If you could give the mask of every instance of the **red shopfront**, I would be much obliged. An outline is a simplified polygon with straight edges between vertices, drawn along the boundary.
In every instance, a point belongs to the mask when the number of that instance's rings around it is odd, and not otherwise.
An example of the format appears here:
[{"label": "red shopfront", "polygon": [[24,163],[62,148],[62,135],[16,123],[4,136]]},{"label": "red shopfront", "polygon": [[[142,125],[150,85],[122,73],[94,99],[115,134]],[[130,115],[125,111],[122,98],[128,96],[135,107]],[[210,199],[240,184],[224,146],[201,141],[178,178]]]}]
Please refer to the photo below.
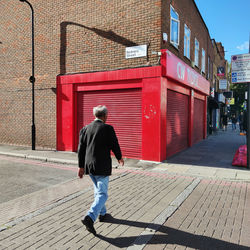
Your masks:
[{"label": "red shopfront", "polygon": [[167,133],[167,158],[206,138],[206,125],[207,95],[209,95],[210,84],[207,80],[169,51],[163,51],[162,59],[161,63],[163,68],[163,76],[167,76],[163,80],[166,81],[167,97],[167,123],[166,127]]},{"label": "red shopfront", "polygon": [[124,157],[155,161],[161,161],[200,140],[206,137],[206,96],[209,90],[209,82],[175,56],[169,52],[162,51],[162,55],[161,66],[147,67],[102,72],[88,73],[83,73],[68,75],[59,75],[57,78],[57,150],[64,151],[77,151],[78,137],[80,129],[94,119],[92,112],[93,107],[100,104],[106,105],[109,111],[108,123],[114,126],[121,146]]}]

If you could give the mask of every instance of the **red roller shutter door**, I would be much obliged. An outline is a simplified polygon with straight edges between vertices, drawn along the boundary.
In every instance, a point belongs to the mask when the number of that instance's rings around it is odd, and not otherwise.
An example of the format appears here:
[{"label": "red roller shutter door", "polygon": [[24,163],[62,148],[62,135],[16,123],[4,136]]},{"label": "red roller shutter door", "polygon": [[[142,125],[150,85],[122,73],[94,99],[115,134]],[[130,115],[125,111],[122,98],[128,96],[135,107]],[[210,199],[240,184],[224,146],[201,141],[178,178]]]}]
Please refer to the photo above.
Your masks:
[{"label": "red roller shutter door", "polygon": [[194,115],[193,132],[193,137],[192,139],[193,143],[197,143],[197,142],[202,140],[203,139],[204,131],[204,101],[196,98],[194,98]]},{"label": "red roller shutter door", "polygon": [[113,126],[116,132],[123,155],[123,156],[140,159],[142,155],[142,149],[141,151],[142,143],[142,122],[141,89],[127,89],[123,90],[92,91],[80,92],[78,94],[78,110],[77,114],[78,122],[78,134],[82,127],[92,122],[94,118],[93,113],[93,107],[100,105],[106,105],[109,111],[107,123]]},{"label": "red roller shutter door", "polygon": [[167,98],[167,157],[168,157],[187,148],[188,146],[188,122],[189,100],[188,96],[168,89]]}]

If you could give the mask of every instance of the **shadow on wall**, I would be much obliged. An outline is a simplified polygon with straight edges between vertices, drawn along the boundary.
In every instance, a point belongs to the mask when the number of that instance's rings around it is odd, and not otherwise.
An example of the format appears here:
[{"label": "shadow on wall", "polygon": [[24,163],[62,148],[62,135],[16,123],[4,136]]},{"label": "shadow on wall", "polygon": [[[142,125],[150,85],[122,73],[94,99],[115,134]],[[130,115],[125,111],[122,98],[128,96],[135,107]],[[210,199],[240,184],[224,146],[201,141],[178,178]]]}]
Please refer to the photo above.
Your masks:
[{"label": "shadow on wall", "polygon": [[64,74],[67,72],[66,67],[66,62],[67,42],[67,26],[70,25],[74,25],[92,31],[98,35],[102,37],[110,40],[123,45],[127,47],[132,46],[137,46],[138,44],[123,37],[118,35],[114,32],[111,30],[107,31],[96,28],[92,28],[84,25],[72,22],[62,22],[60,25],[60,74]]}]

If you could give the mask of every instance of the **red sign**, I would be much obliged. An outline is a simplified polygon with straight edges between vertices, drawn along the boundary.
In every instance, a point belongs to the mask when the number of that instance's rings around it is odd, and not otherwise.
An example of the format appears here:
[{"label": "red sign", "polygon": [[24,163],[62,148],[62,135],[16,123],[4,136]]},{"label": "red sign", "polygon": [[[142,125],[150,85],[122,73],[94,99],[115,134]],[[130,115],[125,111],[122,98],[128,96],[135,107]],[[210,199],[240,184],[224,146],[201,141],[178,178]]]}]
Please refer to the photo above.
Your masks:
[{"label": "red sign", "polygon": [[198,73],[172,53],[170,51],[166,51],[166,60],[162,60],[163,63],[166,63],[166,65],[162,65],[166,67],[166,76],[174,79],[180,82],[185,85],[186,85],[203,93],[207,95],[211,94],[210,93],[210,82],[206,80],[203,76]]},{"label": "red sign", "polygon": [[225,75],[225,71],[224,67],[218,67],[217,70],[217,76],[224,76]]}]

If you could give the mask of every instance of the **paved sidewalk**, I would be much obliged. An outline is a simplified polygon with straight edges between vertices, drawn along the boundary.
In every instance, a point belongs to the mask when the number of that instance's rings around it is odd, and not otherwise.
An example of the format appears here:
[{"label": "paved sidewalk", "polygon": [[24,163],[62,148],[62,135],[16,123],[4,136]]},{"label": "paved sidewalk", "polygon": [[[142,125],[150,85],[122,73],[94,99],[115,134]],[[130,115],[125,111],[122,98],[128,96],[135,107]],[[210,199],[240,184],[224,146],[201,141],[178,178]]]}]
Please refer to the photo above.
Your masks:
[{"label": "paved sidewalk", "polygon": [[[211,178],[220,178],[225,179],[250,181],[250,170],[243,167],[232,166],[233,157],[240,145],[246,144],[246,140],[245,136],[240,136],[238,132],[229,130],[225,132],[220,131],[204,140],[185,150],[175,155],[163,163],[150,162],[131,159],[125,159],[125,164],[127,168],[136,168],[151,169],[155,168],[161,170],[167,171],[171,173],[179,173],[198,176],[205,176]],[[68,152],[40,149],[32,150],[28,147],[24,147],[7,145],[0,145],[0,155],[4,155],[36,160],[61,164],[77,165],[77,154],[73,152]],[[117,167],[117,161],[113,159],[113,167]]]},{"label": "paved sidewalk", "polygon": [[[95,237],[86,231],[80,220],[90,206],[93,199],[92,185],[87,176],[80,180],[76,178],[64,183],[19,198],[0,205],[0,249],[103,249],[202,249],[250,249],[249,227],[250,221],[250,171],[245,168],[231,166],[232,159],[238,147],[244,143],[244,137],[234,132],[228,131],[218,133],[182,152],[163,163],[149,162],[126,159],[126,167],[116,169],[116,161],[114,161],[113,175],[110,184],[109,198],[107,203],[108,211],[114,216],[109,223],[96,222],[95,226],[99,236]],[[33,151],[28,148],[23,147],[0,145],[0,154],[9,157],[20,157],[30,160],[41,160],[43,165],[52,164],[71,169],[77,172],[77,153],[59,152],[51,150],[39,150]]]},{"label": "paved sidewalk", "polygon": [[238,167],[234,167],[230,164],[232,164],[233,157],[240,145],[246,144],[246,136],[239,135],[239,131],[233,131],[229,129],[225,132],[219,131],[214,135],[209,136],[206,140],[201,141],[190,148],[170,158],[167,162],[170,163],[190,165],[211,167],[224,168],[239,169]]},{"label": "paved sidewalk", "polygon": [[248,168],[242,167],[232,166],[233,158],[236,152],[240,145],[246,144],[246,140],[245,136],[240,136],[238,132],[229,130],[225,132],[220,131],[215,135],[209,136],[207,139],[202,141],[174,156],[167,160],[167,165],[163,164],[157,167],[162,168],[169,171],[177,173],[178,172],[192,175],[201,176],[212,178],[239,180],[250,181],[250,172]]},{"label": "paved sidewalk", "polygon": [[72,164],[77,164],[77,154],[73,152],[59,151],[53,150],[39,149],[33,150],[32,151],[30,147],[21,146],[7,145],[0,145],[0,155],[5,155],[9,156],[20,157],[35,160],[36,160],[59,163]]}]

